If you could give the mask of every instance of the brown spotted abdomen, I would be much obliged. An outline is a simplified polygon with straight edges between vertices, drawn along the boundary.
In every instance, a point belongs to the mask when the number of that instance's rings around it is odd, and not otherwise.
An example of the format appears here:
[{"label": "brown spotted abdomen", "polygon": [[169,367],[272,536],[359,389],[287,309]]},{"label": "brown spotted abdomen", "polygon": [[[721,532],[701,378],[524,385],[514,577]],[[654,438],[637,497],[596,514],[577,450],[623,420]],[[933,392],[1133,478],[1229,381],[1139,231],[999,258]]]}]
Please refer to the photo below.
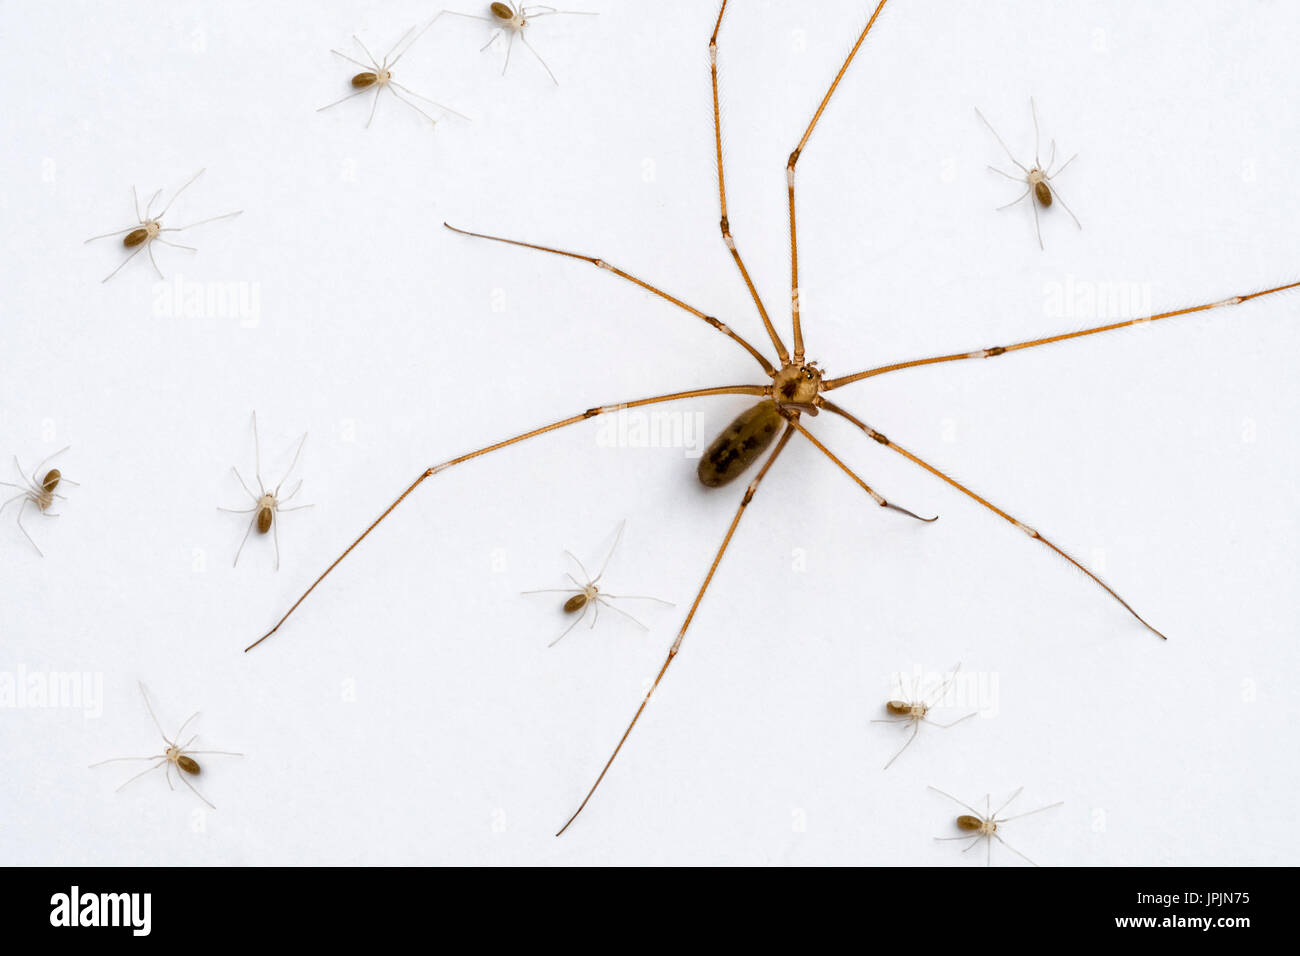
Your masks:
[{"label": "brown spotted abdomen", "polygon": [[1034,187],[1034,193],[1039,203],[1045,208],[1051,206],[1052,202],[1052,196],[1050,188],[1046,182],[1039,181]]},{"label": "brown spotted abdomen", "polygon": [[718,436],[703,455],[698,466],[698,478],[707,487],[718,487],[726,484],[738,477],[759,457],[775,438],[784,421],[775,402],[766,399],[737,416]]}]

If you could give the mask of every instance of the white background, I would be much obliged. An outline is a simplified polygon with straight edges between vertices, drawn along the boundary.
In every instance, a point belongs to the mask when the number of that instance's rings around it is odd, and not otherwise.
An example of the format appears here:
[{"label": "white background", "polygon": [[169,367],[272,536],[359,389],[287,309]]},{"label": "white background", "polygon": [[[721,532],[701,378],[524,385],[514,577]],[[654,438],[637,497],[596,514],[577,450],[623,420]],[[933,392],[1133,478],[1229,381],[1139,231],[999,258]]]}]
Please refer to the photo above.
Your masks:
[{"label": "white background", "polygon": [[[550,17],[527,28],[559,86],[518,45],[506,77],[485,23],[444,17],[398,65],[398,80],[473,117],[430,124],[386,95],[367,131],[367,96],[320,114],[354,69],[328,53],[357,33],[376,53],[438,10],[402,3],[6,4],[0,173],[5,248],[0,285],[0,451],[28,464],[69,443],[59,467],[77,481],[59,519],[25,518],[47,556],[39,558],[5,513],[0,524],[1,670],[102,674],[103,716],[64,706],[0,709],[0,862],[32,864],[389,863],[983,863],[951,842],[955,809],[927,783],[974,802],[1026,786],[1018,808],[1066,805],[1007,827],[1007,840],[1042,864],[1295,863],[1297,616],[1295,293],[997,359],[901,372],[848,387],[833,397],[1091,564],[1171,638],[1163,643],[1044,546],[828,414],[808,424],[887,497],[942,520],[927,526],[879,509],[804,440],[793,441],[749,509],[668,677],[597,796],[568,835],[552,836],[589,787],[671,642],[743,491],[702,489],[683,448],[603,447],[595,421],[525,443],[427,481],[263,647],[241,652],[425,466],[595,405],[707,385],[763,381],[751,358],[698,320],[587,264],[454,236],[446,221],[603,256],[727,322],[768,352],[760,324],[719,236],[707,59],[712,3],[587,3],[600,17]],[[901,359],[1008,343],[1097,324],[1091,311],[1053,306],[1053,288],[1134,282],[1158,313],[1298,280],[1294,196],[1300,7],[1281,2],[970,3],[892,0],[847,76],[798,165],[802,302],[810,354],[834,375]],[[731,224],[781,332],[788,330],[784,161],[869,13],[863,0],[734,3],[719,52]],[[156,250],[168,280],[246,283],[259,297],[258,322],[165,309],[143,255],[104,285],[123,248],[83,238],[131,223],[130,186],[171,191],[206,166],[169,215],[173,225],[242,207],[243,216],[184,234],[200,251]],[[1064,155],[1081,154],[1057,183],[1085,228],[1050,210],[1038,250],[1028,206],[994,212],[1018,191],[984,167],[1007,161],[972,109],[980,105],[1022,159],[1031,151],[1030,93]],[[677,608],[635,607],[649,634],[610,613],[548,650],[565,622],[556,602],[518,592],[564,584],[564,547],[595,562],[624,518],[628,531],[606,579],[610,590],[664,596]],[[878,718],[895,671],[934,673],[960,662],[973,681],[961,693],[988,714],[944,732],[928,727],[888,773],[880,769],[903,739]],[[155,776],[114,794],[131,765],[86,769],[96,759],[160,750],[135,682],[145,680],[168,731],[198,708],[199,744],[248,756],[206,759],[200,783],[216,812]],[[246,506],[229,466],[252,471],[251,410],[258,411],[267,480],[275,481],[304,430],[302,511],[283,516],[279,573],[269,539],[253,539],[232,571],[244,520],[216,508]],[[716,431],[749,402],[737,396],[669,406]]]}]

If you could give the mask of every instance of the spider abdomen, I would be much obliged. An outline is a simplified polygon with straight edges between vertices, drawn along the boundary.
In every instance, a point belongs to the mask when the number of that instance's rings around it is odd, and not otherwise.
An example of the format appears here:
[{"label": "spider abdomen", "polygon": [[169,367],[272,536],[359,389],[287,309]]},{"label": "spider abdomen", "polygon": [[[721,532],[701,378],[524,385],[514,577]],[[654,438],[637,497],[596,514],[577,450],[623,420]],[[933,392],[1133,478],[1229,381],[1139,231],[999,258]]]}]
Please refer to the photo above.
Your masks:
[{"label": "spider abdomen", "polygon": [[123,240],[124,247],[134,247],[139,245],[146,241],[149,237],[149,229],[141,227],[133,230],[126,235]]},{"label": "spider abdomen", "polygon": [[1034,193],[1037,200],[1043,207],[1050,207],[1052,203],[1052,194],[1050,188],[1045,181],[1039,180],[1034,186]]},{"label": "spider abdomen", "polygon": [[765,400],[741,413],[715,439],[700,460],[697,473],[701,483],[708,487],[717,487],[727,484],[739,476],[765,451],[777,434],[784,419],[774,400]]},{"label": "spider abdomen", "polygon": [[586,593],[582,592],[574,595],[565,601],[563,608],[564,612],[572,614],[577,612],[586,606],[588,598]]},{"label": "spider abdomen", "polygon": [[184,755],[181,755],[176,758],[176,765],[182,770],[192,775],[198,775],[200,772],[200,767],[196,760]]}]

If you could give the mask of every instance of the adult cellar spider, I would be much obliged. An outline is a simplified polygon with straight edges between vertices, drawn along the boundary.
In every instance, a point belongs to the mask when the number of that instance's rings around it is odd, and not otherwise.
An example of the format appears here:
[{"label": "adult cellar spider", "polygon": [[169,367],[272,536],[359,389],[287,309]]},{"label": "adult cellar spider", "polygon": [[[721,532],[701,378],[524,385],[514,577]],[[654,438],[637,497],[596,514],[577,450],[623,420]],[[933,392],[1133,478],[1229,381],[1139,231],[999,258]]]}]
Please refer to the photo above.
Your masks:
[{"label": "adult cellar spider", "polygon": [[623,734],[575,812],[558,832],[563,833],[584,809],[605,776],[683,644],[683,640],[743,516],[769,471],[796,433],[807,441],[882,506],[918,520],[928,520],[890,502],[865,482],[808,429],[803,418],[825,411],[846,419],[874,441],[934,475],[1045,546],[1087,576],[1154,634],[1164,637],[1093,572],[1034,529],[866,423],[862,418],[828,399],[825,393],[883,374],[940,363],[994,357],[1142,323],[1238,304],[1297,286],[1299,282],[1142,318],[1000,346],[893,363],[831,378],[816,363],[807,361],[800,311],[795,197],[796,165],[837,88],[877,20],[887,0],[880,1],[835,76],[788,159],[786,173],[791,251],[790,285],[792,348],[786,348],[751,278],[729,226],[718,94],[718,37],[727,5],[724,0],[709,41],[715,152],[718,179],[721,234],[777,356],[775,363],[729,325],[600,257],[449,227],[458,233],[591,263],[696,317],[739,345],[756,361],[768,379],[764,384],[719,385],[602,405],[494,443],[427,468],[324,570],[270,630],[245,650],[250,650],[274,634],[334,568],[424,481],[448,469],[534,437],[608,413],[674,401],[720,395],[750,395],[759,401],[735,420],[708,449],[699,464],[699,478],[705,486],[718,487],[734,481],[776,443],[745,490],[676,637]]}]

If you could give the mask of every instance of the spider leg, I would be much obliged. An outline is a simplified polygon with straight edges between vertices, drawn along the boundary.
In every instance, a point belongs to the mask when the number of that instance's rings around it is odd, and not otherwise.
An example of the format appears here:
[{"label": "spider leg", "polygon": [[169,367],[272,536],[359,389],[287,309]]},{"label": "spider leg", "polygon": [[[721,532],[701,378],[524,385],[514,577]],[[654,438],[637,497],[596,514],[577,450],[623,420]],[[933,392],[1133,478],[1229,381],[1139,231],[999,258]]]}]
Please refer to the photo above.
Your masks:
[{"label": "spider leg", "polygon": [[981,812],[950,794],[937,788],[929,785],[927,788],[946,797],[966,809],[971,811],[971,813],[984,820],[987,815],[987,811]]},{"label": "spider leg", "polygon": [[101,280],[102,284],[112,278],[147,245],[147,243],[138,247],[130,254],[113,270]]},{"label": "spider leg", "polygon": [[1038,867],[1038,864],[1016,849],[1009,844],[999,835],[995,833],[991,835],[998,840],[998,842],[1034,867]]},{"label": "spider leg", "polygon": [[995,129],[978,108],[975,108],[975,111],[983,123],[988,127],[1013,163],[1024,172],[1026,178],[1029,174],[1029,169],[1027,168],[1017,160]]},{"label": "spider leg", "polygon": [[161,238],[161,236],[156,236],[153,241],[158,242],[171,247],[188,251],[195,252],[199,251],[194,247],[172,242],[168,240]]},{"label": "spider leg", "polygon": [[[160,761],[133,776],[116,788],[114,792],[119,792],[132,782],[168,763],[165,756]],[[142,759],[149,759],[147,758],[139,758]]]},{"label": "spider leg", "polygon": [[118,231],[99,235],[85,239],[83,245],[103,238],[114,237],[124,235],[139,227],[137,225],[133,225]]},{"label": "spider leg", "polygon": [[993,171],[1009,179],[1018,183],[1026,182],[1025,176],[1016,176],[1008,173],[998,168],[988,164],[986,168],[991,171]]},{"label": "spider leg", "polygon": [[390,86],[401,90],[411,96],[425,101],[448,113],[469,121],[470,117],[414,91],[396,82],[390,80]]},{"label": "spider leg", "polygon": [[[308,435],[306,431],[301,438],[289,467],[282,478],[280,483],[277,484],[273,494],[278,497],[280,489],[293,471],[299,460],[303,446]],[[299,487],[302,485],[300,481]]]},{"label": "spider leg", "polygon": [[673,660],[678,654],[688,628],[727,549],[738,525],[760,484],[794,434],[794,429],[787,425],[774,450],[764,463],[757,475],[750,483],[744,495],[710,567],[675,640],[672,644],[665,660],[628,726],[590,789],[577,809],[558,832],[557,836],[563,834],[583,810],[611,767]]},{"label": "spider leg", "polygon": [[650,284],[612,265],[600,258],[550,247],[460,229],[444,222],[445,227],[460,234],[540,251],[587,262],[629,281],[706,322],[745,348],[759,363],[769,375],[775,375],[776,370],[763,354],[746,340],[716,318],[706,314]]},{"label": "spider leg", "polygon": [[1038,206],[1039,204],[1035,199],[1030,201],[1030,205],[1033,211],[1034,222],[1035,226],[1036,234],[1041,250],[1045,249],[1041,234]]},{"label": "spider leg", "polygon": [[611,559],[621,540],[627,520],[623,520],[618,527],[614,541],[596,577],[590,581],[593,584],[597,583],[603,575]]},{"label": "spider leg", "polygon": [[1003,823],[1029,816],[1046,810],[1055,808],[1063,805],[1064,801],[1059,801],[1055,803],[1033,810],[997,821]]},{"label": "spider leg", "polygon": [[272,530],[275,554],[275,570],[278,571],[280,567],[280,551],[278,541],[278,530],[279,520],[272,520]]},{"label": "spider leg", "polygon": [[426,469],[327,567],[269,631],[244,650],[250,650],[273,634],[330,572],[418,487],[427,479],[452,467],[537,436],[611,412],[683,399],[728,394],[767,396],[771,386],[735,385],[690,390],[610,405],[589,408],[585,412],[531,430],[462,455]]},{"label": "spider leg", "polygon": [[803,363],[805,353],[801,322],[798,271],[798,249],[796,233],[795,198],[795,178],[796,164],[832,96],[876,21],[887,0],[880,0],[870,18],[818,106],[802,137],[789,156],[786,169],[788,197],[788,212],[791,254],[791,307],[793,338],[793,363]]},{"label": "spider leg", "polygon": [[1116,600],[1137,620],[1163,640],[1167,638],[1151,625],[1108,585],[1098,576],[1035,530],[994,505],[962,484],[877,432],[851,414],[829,402],[824,402],[824,407],[838,414],[862,428],[875,441],[890,448],[942,480],[1009,522],[1031,538],[1039,541],[1081,571]]},{"label": "spider leg", "polygon": [[1027,187],[1025,191],[1013,201],[1002,206],[996,207],[996,211],[1002,211],[1016,205],[1025,199],[1030,193],[1030,188]]},{"label": "spider leg", "polygon": [[[205,172],[205,169],[200,169],[193,177],[177,190],[171,199],[157,215],[149,218],[160,219],[168,211],[177,198]],[[150,199],[150,206],[154,200]],[[159,195],[156,192],[155,196]],[[148,209],[145,213],[148,214]]]},{"label": "spider leg", "polygon": [[914,721],[914,728],[906,743],[890,759],[882,769],[887,770],[910,745],[917,738],[921,721],[918,719]]},{"label": "spider leg", "polygon": [[201,800],[211,808],[215,810],[215,806],[205,797],[191,784],[183,773],[178,770],[178,778]]},{"label": "spider leg", "polygon": [[243,488],[256,505],[260,500],[259,496],[251,492],[251,490],[242,478],[236,467],[232,466],[232,471]]},{"label": "spider leg", "polygon": [[587,615],[587,611],[584,609],[583,613],[575,618],[573,622],[556,638],[548,644],[548,647],[553,647],[557,644],[575,628]]},{"label": "spider leg", "polygon": [[596,604],[601,604],[613,610],[629,620],[644,631],[650,631],[649,627],[644,624],[632,615],[614,605],[604,598],[598,596]]},{"label": "spider leg", "polygon": [[558,80],[552,71],[541,56],[529,42],[523,32],[519,31],[519,38],[524,45],[533,55],[542,66],[557,87],[558,85]]},{"label": "spider leg", "polygon": [[217,221],[236,217],[242,214],[243,209],[235,211],[188,224],[186,226],[162,228],[159,232],[184,231],[202,225]]},{"label": "spider leg", "polygon": [[40,556],[44,557],[43,551],[39,547],[22,524],[22,517],[27,505],[31,499],[25,496],[25,500],[20,505],[17,517],[17,523],[18,527],[36,550]]},{"label": "spider leg", "polygon": [[405,98],[397,91],[395,83],[388,83],[390,93],[397,99],[423,116],[436,126],[438,120],[431,115],[412,101]]},{"label": "spider leg", "polygon": [[[368,64],[362,62],[342,52],[331,48],[330,52],[352,63],[366,71],[370,71],[375,69],[376,65],[372,63]],[[365,87],[359,92],[366,92]],[[345,99],[350,98],[345,96]],[[337,102],[343,102],[341,100]]]},{"label": "spider leg", "polygon": [[361,89],[349,94],[342,98],[317,109],[317,112],[323,111],[340,104],[357,96],[362,95],[369,91],[365,88]]},{"label": "spider leg", "polygon": [[375,72],[382,72],[382,68],[358,36],[353,35],[353,40],[362,50],[366,56]]},{"label": "spider leg", "polygon": [[902,369],[962,360],[996,357],[1008,353],[1163,319],[1196,313],[1221,307],[1238,305],[1254,299],[1300,287],[1299,281],[1256,292],[1232,296],[1219,301],[1158,314],[1027,341],[1003,347],[1001,346],[890,364],[822,382],[822,391],[828,391],[867,378]]},{"label": "spider leg", "polygon": [[[479,51],[481,53],[488,49],[501,34],[503,30],[499,29],[494,32],[490,38]],[[456,15],[469,16],[465,14],[458,14]],[[477,18],[480,19],[487,19],[485,18]]]},{"label": "spider leg", "polygon": [[1059,188],[1053,185],[1051,188],[1056,199],[1067,211],[1079,229],[1082,229],[1081,223],[1072,211],[1059,192]]},{"label": "spider leg", "polygon": [[377,105],[382,87],[377,87],[369,116],[364,128],[369,129],[375,115],[377,109]]},{"label": "spider leg", "polygon": [[717,54],[718,48],[717,39],[728,0],[723,1],[709,44],[715,137],[715,151],[718,174],[721,235],[739,270],[771,341],[783,365],[790,361],[790,355],[774,327],[758,292],[743,262],[731,232],[727,210],[723,164],[718,84]]},{"label": "spider leg", "polygon": [[923,522],[932,522],[937,520],[937,516],[930,518],[922,518],[911,511],[891,503],[872,489],[822,443],[809,432],[797,419],[792,418],[787,421],[843,471],[847,474],[875,500],[878,505],[904,514]]},{"label": "spider leg", "polygon": [[253,528],[257,524],[258,517],[256,513],[249,523],[236,554],[231,567],[237,567],[238,561],[242,553],[243,548],[250,535]]},{"label": "spider leg", "polygon": [[978,712],[973,712],[962,717],[955,721],[945,724],[930,720],[929,722],[935,726],[942,729],[948,729],[966,720],[976,716]]},{"label": "spider leg", "polygon": [[153,241],[150,239],[144,245],[148,252],[149,260],[160,280],[164,278],[164,277],[155,259],[152,248]]}]

